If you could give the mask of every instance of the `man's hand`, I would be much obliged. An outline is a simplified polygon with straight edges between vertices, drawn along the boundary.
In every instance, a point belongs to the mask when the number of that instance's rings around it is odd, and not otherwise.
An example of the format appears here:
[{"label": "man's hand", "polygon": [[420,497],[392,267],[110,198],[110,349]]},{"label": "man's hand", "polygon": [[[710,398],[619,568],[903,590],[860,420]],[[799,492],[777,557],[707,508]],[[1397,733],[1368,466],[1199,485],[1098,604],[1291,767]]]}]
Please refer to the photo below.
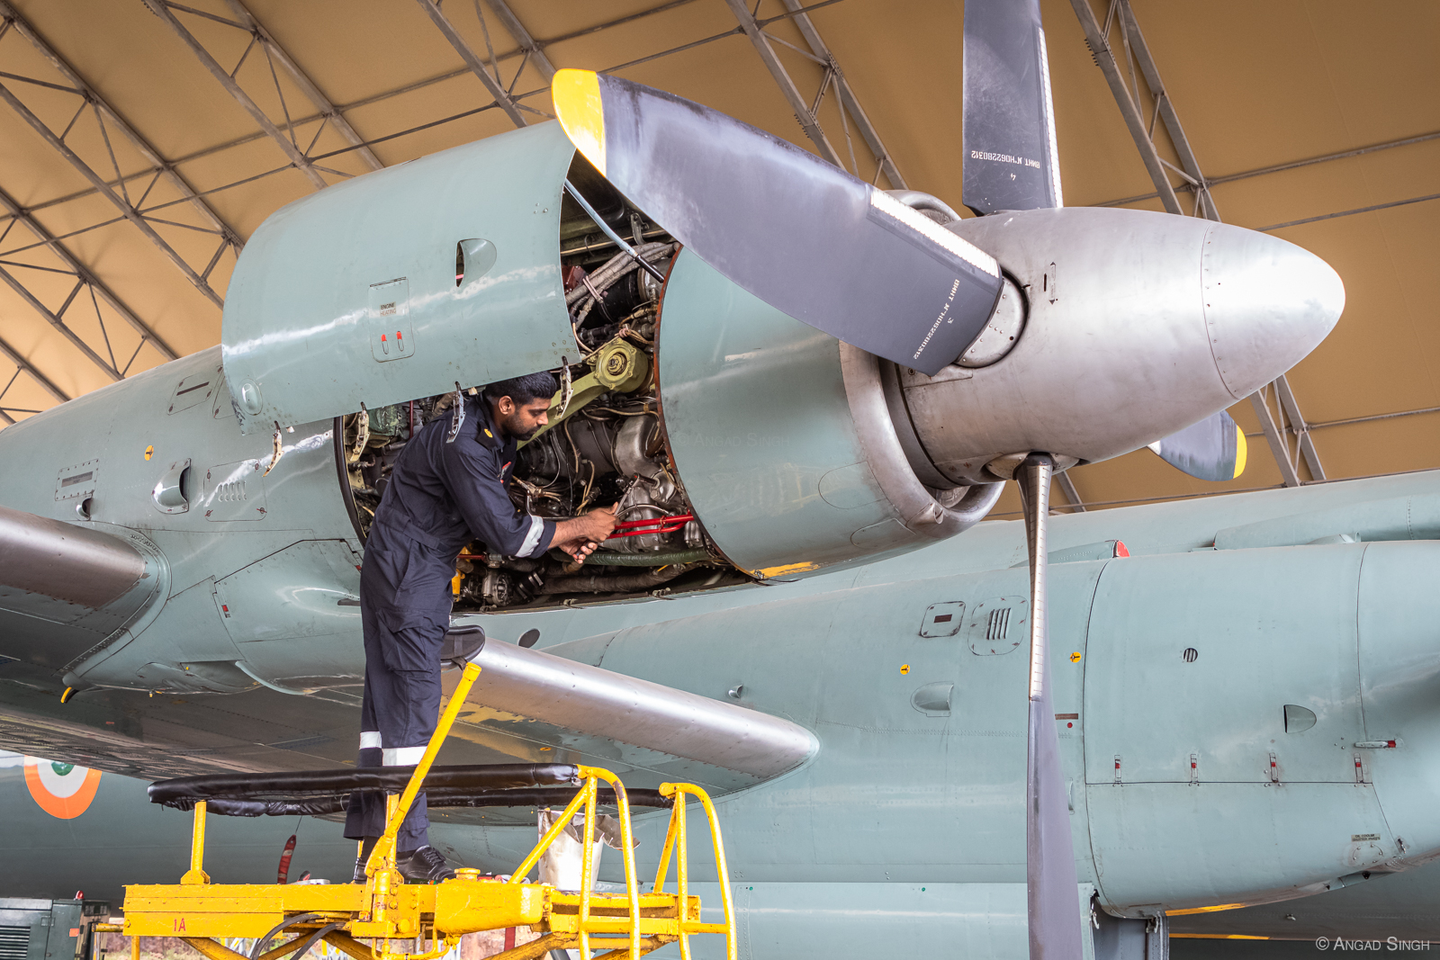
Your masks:
[{"label": "man's hand", "polygon": [[582,563],[596,548],[599,544],[584,538],[580,538],[563,543],[558,543],[554,546],[569,556],[577,563]]},{"label": "man's hand", "polygon": [[551,545],[561,550],[577,562],[583,562],[601,542],[608,538],[616,524],[615,505],[594,509],[581,517],[558,522]]}]

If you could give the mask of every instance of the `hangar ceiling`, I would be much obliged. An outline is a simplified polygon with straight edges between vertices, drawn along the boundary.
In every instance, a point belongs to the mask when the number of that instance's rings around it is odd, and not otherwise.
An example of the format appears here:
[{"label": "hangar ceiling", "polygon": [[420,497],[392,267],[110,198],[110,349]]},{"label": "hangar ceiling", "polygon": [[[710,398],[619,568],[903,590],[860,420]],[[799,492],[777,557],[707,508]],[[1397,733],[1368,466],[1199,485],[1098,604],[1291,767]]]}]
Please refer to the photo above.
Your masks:
[{"label": "hangar ceiling", "polygon": [[[0,0],[0,426],[219,341],[222,299],[240,247],[265,217],[286,203],[358,175],[549,117],[548,75],[560,66],[605,70],[713,106],[841,164],[869,181],[927,191],[961,207],[960,56],[963,4],[957,0],[654,0],[305,0]],[[1251,439],[1247,472],[1227,485],[1190,480],[1146,451],[1071,471],[1053,502],[1094,507],[1440,467],[1440,325],[1435,302],[1440,206],[1440,8],[1423,0],[1361,6],[1334,0],[1214,1],[1200,7],[1149,0],[1043,0],[1066,205],[1120,205],[1216,218],[1279,235],[1326,258],[1347,283],[1347,310],[1328,341],[1262,396],[1230,410]],[[995,514],[1018,515],[1012,490]]]}]

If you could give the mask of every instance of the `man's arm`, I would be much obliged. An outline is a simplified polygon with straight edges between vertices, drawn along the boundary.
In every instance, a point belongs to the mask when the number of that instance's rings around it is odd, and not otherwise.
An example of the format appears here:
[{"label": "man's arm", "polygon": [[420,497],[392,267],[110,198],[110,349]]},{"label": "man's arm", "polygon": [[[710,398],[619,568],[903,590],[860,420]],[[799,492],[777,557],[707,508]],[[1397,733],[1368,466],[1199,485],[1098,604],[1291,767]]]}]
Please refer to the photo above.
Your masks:
[{"label": "man's arm", "polygon": [[493,550],[508,556],[540,557],[554,540],[556,522],[517,511],[505,490],[498,456],[491,450],[473,441],[441,445],[438,465],[447,488],[472,534]]},{"label": "man's arm", "polygon": [[540,557],[553,545],[580,562],[613,531],[615,524],[614,507],[601,508],[574,519],[555,521],[518,513],[504,489],[498,457],[478,443],[464,447],[459,442],[442,447],[441,457],[446,483],[472,533],[491,548],[510,556]]}]

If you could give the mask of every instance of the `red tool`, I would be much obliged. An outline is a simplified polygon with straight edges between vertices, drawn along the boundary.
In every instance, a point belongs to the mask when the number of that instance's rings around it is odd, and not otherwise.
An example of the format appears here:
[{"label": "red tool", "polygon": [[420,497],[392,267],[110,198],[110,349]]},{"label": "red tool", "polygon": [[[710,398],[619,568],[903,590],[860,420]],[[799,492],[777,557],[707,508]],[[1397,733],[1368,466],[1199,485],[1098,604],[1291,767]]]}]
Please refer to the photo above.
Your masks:
[{"label": "red tool", "polygon": [[663,534],[678,531],[687,523],[695,519],[692,514],[684,514],[620,522],[616,524],[615,531],[607,539],[653,534]]},{"label": "red tool", "polygon": [[297,837],[295,835],[291,835],[285,845],[279,864],[277,875],[277,884],[286,884],[288,881],[288,873],[294,850],[295,850]]}]

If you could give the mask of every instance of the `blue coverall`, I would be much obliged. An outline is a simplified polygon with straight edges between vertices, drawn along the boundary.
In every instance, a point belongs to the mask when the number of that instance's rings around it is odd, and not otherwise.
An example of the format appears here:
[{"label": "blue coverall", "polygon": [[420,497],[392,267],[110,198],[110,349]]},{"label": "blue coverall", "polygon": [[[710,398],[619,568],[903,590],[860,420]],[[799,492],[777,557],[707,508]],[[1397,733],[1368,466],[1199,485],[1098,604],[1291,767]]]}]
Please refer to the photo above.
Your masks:
[{"label": "blue coverall", "polygon": [[[489,552],[518,557],[538,557],[551,545],[556,523],[517,511],[506,492],[517,453],[513,438],[499,438],[481,397],[464,398],[466,416],[456,440],[446,443],[452,416],[440,416],[422,428],[404,448],[390,476],[365,545],[361,582],[361,610],[366,658],[358,767],[409,766],[418,762],[437,724],[441,694],[440,647],[449,626],[456,555],[469,543],[478,539]],[[383,834],[385,807],[383,794],[358,792],[351,796],[344,833],[348,839],[375,837]],[[422,792],[398,833],[397,852],[410,853],[427,843],[428,815]]]}]

